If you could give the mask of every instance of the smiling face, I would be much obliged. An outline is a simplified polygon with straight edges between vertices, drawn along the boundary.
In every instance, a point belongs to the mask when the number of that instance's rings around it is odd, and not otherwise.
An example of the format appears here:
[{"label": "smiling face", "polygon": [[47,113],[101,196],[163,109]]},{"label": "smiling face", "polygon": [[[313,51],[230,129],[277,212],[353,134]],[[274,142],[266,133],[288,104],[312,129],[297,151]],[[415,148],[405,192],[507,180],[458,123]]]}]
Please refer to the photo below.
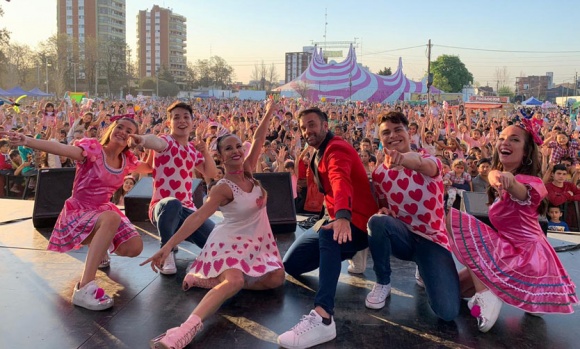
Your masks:
[{"label": "smiling face", "polygon": [[220,156],[221,154],[222,162],[226,167],[232,166],[239,167],[243,165],[244,159],[244,149],[241,139],[234,134],[226,136],[219,141],[218,145],[218,149]]},{"label": "smiling face", "polygon": [[496,150],[499,156],[499,160],[503,165],[505,171],[512,171],[518,168],[522,164],[524,155],[525,141],[527,134],[525,130],[520,127],[512,125],[504,129],[499,136],[496,146]]},{"label": "smiling face", "polygon": [[302,135],[308,144],[316,149],[319,147],[324,140],[328,132],[328,122],[322,121],[320,117],[315,113],[308,113],[300,117],[300,127]]},{"label": "smiling face", "polygon": [[187,109],[178,107],[173,109],[170,113],[169,118],[169,125],[171,130],[171,134],[177,137],[188,137],[193,129],[193,122],[191,113]]},{"label": "smiling face", "polygon": [[135,185],[135,181],[133,179],[129,178],[128,178],[124,180],[123,185],[123,189],[126,193],[130,191],[134,186]]},{"label": "smiling face", "polygon": [[379,135],[384,149],[396,150],[402,153],[410,152],[409,134],[407,129],[403,123],[394,123],[390,121],[386,121],[381,123],[379,129]]}]

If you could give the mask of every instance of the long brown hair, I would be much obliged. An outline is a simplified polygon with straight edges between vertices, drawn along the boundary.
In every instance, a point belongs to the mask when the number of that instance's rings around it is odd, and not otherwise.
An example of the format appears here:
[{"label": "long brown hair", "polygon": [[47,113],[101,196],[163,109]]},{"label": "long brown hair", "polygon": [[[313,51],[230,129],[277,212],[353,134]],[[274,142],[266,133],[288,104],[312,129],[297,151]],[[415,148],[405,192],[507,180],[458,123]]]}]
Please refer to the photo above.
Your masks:
[{"label": "long brown hair", "polygon": [[[116,120],[110,125],[108,127],[105,131],[101,138],[100,144],[103,146],[107,145],[110,141],[111,135],[114,129],[118,124],[121,121],[128,121],[132,123],[136,128],[136,130],[135,134],[138,134],[139,128],[139,127],[136,121],[131,118],[124,117],[117,120]],[[129,145],[127,145],[123,150],[122,152],[129,150]]]},{"label": "long brown hair", "polygon": [[[264,187],[261,185],[260,181],[254,178],[252,173],[244,169],[244,176],[250,180],[255,186],[259,186],[262,192],[262,196],[265,204],[267,201],[268,194]],[[227,134],[217,138],[216,145],[217,150],[221,157],[221,150],[220,145],[223,140],[228,137],[233,136],[237,137],[236,135],[232,134]],[[225,175],[225,169],[224,171],[224,177]]]},{"label": "long brown hair", "polygon": [[[534,141],[531,133],[522,128],[521,129],[525,131],[524,144],[524,156],[519,167],[512,172],[514,176],[520,174],[539,177],[541,169],[541,156],[537,146]],[[499,153],[496,146],[495,148],[494,146],[492,158],[491,170],[496,170],[503,171],[503,165],[499,159]],[[488,200],[488,205],[491,205],[499,194],[496,189],[491,186],[487,188]],[[542,200],[537,210],[538,214],[542,215],[546,212],[547,205],[545,200]]]}]

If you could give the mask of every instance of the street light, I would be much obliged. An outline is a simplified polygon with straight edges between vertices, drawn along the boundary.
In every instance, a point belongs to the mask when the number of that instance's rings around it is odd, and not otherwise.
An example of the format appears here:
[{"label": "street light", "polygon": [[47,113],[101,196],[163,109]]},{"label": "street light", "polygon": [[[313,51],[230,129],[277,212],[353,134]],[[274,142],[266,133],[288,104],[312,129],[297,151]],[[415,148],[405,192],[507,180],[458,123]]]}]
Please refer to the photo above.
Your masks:
[{"label": "street light", "polygon": [[48,57],[45,57],[46,77],[45,75],[46,79],[45,81],[46,87],[46,92],[48,95],[48,82],[49,84],[48,75],[48,67],[52,65],[49,65],[48,61]]},{"label": "street light", "polygon": [[156,72],[155,70],[156,80],[156,97],[159,97],[159,66],[156,66]]}]

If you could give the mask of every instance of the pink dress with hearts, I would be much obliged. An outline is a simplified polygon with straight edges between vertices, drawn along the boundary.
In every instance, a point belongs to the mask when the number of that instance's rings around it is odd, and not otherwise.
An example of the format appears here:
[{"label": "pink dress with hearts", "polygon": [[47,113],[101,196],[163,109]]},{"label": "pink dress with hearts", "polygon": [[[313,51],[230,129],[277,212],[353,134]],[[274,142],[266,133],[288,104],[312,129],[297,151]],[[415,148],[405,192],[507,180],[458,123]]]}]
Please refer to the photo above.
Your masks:
[{"label": "pink dress with hearts", "polygon": [[234,200],[224,206],[219,207],[225,220],[215,226],[201,252],[193,263],[189,272],[199,278],[213,278],[218,276],[227,269],[238,269],[251,278],[258,278],[265,274],[283,267],[282,260],[271,230],[266,208],[262,198],[262,189],[255,185],[250,193],[245,192],[234,183],[226,179],[222,179],[216,185],[224,184],[229,186],[233,193]]},{"label": "pink dress with hearts", "polygon": [[100,214],[106,211],[116,212],[121,218],[121,222],[116,234],[109,248],[110,253],[115,251],[119,245],[131,238],[140,236],[135,228],[124,214],[110,200],[113,193],[123,185],[124,177],[135,170],[138,164],[137,158],[129,151],[122,153],[122,165],[120,169],[111,168],[106,164],[102,146],[96,139],[84,138],[74,144],[82,148],[85,159],[81,162],[76,162],[76,174],[74,179],[72,196],[66,201],[56,223],[49,241],[48,250],[63,252],[79,247],[92,231]]},{"label": "pink dress with hearts", "polygon": [[507,191],[489,207],[489,218],[496,230],[482,223],[469,214],[452,209],[449,213],[452,226],[452,245],[454,253],[460,262],[472,270],[475,274],[495,295],[508,304],[532,313],[573,313],[572,306],[578,303],[574,284],[542,231],[539,223],[537,210],[540,203],[548,194],[541,178],[524,175],[516,175],[515,179],[528,188],[528,198],[522,201],[512,198]]}]

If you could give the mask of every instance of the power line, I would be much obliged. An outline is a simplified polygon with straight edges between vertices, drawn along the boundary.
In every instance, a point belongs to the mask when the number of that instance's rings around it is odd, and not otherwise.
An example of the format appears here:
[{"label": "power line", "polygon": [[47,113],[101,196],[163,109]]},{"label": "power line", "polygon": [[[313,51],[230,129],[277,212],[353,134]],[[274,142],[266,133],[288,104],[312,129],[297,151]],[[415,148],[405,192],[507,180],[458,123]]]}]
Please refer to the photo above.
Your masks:
[{"label": "power line", "polygon": [[415,46],[407,47],[400,48],[387,50],[375,52],[367,53],[359,56],[363,56],[379,54],[390,52],[400,51],[405,50],[422,47],[423,47],[427,46],[423,44],[424,45],[419,45]]},{"label": "power line", "polygon": [[461,47],[455,46],[441,45],[432,45],[435,46],[449,48],[466,50],[479,51],[494,52],[517,53],[528,53],[532,54],[543,53],[551,53],[555,54],[562,53],[580,53],[580,51],[530,51],[514,50],[510,50],[488,49],[477,48]]}]

